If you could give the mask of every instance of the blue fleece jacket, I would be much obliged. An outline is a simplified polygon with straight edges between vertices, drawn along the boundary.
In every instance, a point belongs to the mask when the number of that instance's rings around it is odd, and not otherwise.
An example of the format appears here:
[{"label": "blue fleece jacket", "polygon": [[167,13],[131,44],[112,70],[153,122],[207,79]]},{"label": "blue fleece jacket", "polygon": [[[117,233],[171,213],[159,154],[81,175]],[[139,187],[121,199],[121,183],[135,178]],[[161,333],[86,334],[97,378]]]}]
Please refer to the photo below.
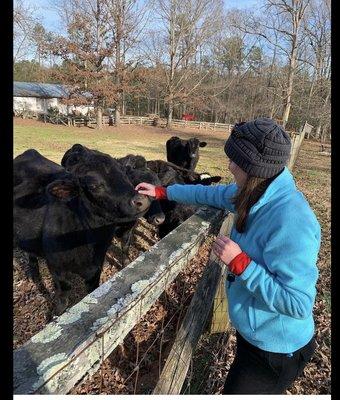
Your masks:
[{"label": "blue fleece jacket", "polygon": [[[302,193],[297,190],[293,177],[286,167],[271,183],[258,201],[251,208],[244,233],[239,233],[233,226],[230,237],[253,259],[243,273],[235,277],[235,281],[226,283],[230,321],[238,332],[250,343],[264,350],[279,353],[291,353],[308,343],[314,333],[314,322],[312,312],[316,294],[316,282],[318,277],[317,258],[320,246],[320,226],[315,215]],[[177,184],[167,187],[167,199],[183,203],[203,205],[207,205],[235,212],[234,205],[230,202],[237,190],[236,184],[212,186],[194,185],[181,185]]]}]

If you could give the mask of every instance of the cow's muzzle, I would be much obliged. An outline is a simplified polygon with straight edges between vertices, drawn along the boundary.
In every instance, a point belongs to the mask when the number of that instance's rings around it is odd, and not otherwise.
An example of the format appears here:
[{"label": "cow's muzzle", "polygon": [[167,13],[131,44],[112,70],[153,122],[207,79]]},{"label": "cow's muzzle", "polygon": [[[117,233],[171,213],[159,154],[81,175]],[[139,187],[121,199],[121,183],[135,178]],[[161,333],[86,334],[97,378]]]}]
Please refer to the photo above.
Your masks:
[{"label": "cow's muzzle", "polygon": [[132,206],[138,213],[146,211],[150,206],[151,202],[149,198],[147,196],[139,194],[135,195],[130,201],[131,206]]}]

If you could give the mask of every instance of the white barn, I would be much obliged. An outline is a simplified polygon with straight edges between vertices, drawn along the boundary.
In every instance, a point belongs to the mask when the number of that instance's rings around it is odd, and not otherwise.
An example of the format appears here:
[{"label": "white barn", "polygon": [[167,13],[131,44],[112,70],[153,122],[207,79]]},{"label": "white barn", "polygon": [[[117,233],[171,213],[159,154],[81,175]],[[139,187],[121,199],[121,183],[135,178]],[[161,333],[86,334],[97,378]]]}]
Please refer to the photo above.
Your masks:
[{"label": "white barn", "polygon": [[92,112],[94,108],[93,106],[75,106],[62,104],[61,99],[69,97],[69,91],[64,85],[58,84],[41,83],[33,82],[14,82],[13,89],[13,111],[15,112],[30,111],[28,112],[47,114],[50,107],[57,107],[62,114],[68,114],[75,110],[80,112],[81,114],[86,115],[90,109]]}]

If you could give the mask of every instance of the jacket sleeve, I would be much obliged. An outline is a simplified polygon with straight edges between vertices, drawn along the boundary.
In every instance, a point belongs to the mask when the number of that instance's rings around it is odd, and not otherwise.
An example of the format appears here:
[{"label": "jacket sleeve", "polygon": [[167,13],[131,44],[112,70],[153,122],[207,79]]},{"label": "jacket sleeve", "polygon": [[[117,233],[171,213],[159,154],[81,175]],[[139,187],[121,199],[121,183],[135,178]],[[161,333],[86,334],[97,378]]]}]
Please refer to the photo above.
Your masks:
[{"label": "jacket sleeve", "polygon": [[187,185],[175,184],[167,187],[167,196],[169,200],[176,201],[180,203],[202,205],[206,205],[221,209],[225,209],[234,213],[234,206],[231,201],[237,190],[237,185],[235,184],[210,186],[198,185]]},{"label": "jacket sleeve", "polygon": [[[264,263],[263,265],[253,260],[239,277],[240,280],[255,297],[263,301],[271,311],[287,315],[297,319],[306,319],[311,315],[316,294],[316,283],[318,276],[318,270],[316,264],[320,243],[320,226],[316,219],[306,221],[295,214],[291,221],[276,221],[279,228],[271,234],[266,244],[263,255]],[[286,226],[295,227],[295,229],[287,230]]]}]

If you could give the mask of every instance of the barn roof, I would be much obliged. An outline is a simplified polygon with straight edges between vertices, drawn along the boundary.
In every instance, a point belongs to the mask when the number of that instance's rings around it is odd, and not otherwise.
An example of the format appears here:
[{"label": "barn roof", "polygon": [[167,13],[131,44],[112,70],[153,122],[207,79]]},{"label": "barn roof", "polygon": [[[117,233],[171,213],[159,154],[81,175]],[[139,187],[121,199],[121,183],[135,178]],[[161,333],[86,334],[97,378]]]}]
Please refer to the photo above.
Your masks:
[{"label": "barn roof", "polygon": [[50,98],[63,98],[68,97],[69,93],[68,89],[64,85],[58,84],[43,83],[31,82],[14,82],[13,87],[13,96],[18,97],[27,97]]}]

